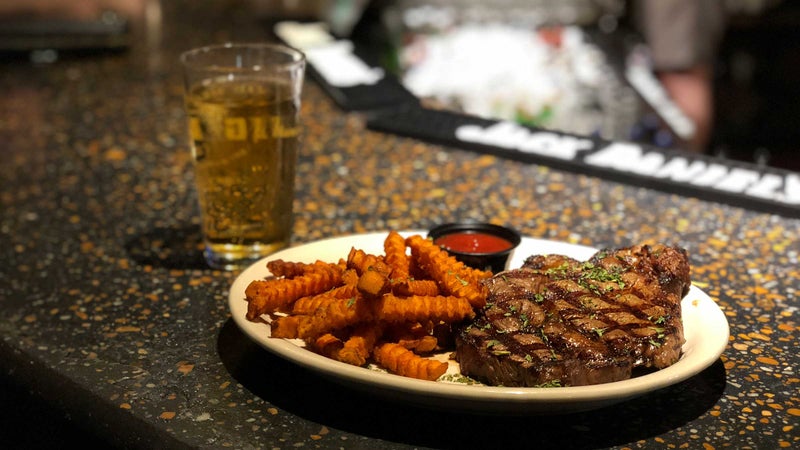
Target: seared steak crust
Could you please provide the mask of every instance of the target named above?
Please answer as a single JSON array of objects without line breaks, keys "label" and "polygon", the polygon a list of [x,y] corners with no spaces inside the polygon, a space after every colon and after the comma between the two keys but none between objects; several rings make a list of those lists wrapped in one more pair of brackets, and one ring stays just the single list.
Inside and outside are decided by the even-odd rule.
[{"label": "seared steak crust", "polygon": [[527,258],[521,268],[499,273],[486,281],[490,293],[485,308],[479,312],[475,320],[461,330],[456,337],[456,358],[463,374],[492,385],[515,386],[573,386],[603,383],[630,378],[634,366],[662,368],[677,362],[684,341],[680,301],[690,288],[690,270],[686,251],[678,247],[640,245],[626,248],[600,251],[584,262],[560,255],[537,255]]}]

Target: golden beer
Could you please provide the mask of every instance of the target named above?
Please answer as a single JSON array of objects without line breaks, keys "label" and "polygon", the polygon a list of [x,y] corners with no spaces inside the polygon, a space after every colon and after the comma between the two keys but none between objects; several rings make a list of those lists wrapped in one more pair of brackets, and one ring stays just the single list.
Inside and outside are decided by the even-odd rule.
[{"label": "golden beer", "polygon": [[239,76],[208,79],[189,87],[186,98],[189,127],[204,234],[206,242],[206,256],[212,266],[230,268],[230,261],[251,261],[289,245],[293,219],[294,178],[299,136],[299,101],[286,81]]}]

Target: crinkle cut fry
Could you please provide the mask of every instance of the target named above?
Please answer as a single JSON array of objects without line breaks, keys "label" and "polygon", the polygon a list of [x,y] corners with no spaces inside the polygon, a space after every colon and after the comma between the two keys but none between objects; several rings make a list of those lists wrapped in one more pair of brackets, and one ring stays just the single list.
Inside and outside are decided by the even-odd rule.
[{"label": "crinkle cut fry", "polygon": [[392,373],[413,378],[434,381],[446,372],[448,367],[447,363],[421,357],[397,343],[384,343],[376,348],[374,352],[374,357],[378,363]]},{"label": "crinkle cut fry", "polygon": [[471,268],[460,262],[429,240],[417,235],[408,237],[406,242],[412,251],[412,257],[417,259],[417,264],[435,280],[444,293],[468,299],[471,305],[476,308],[484,307],[488,292],[487,288],[481,284],[480,280],[490,277],[492,273]]},{"label": "crinkle cut fry", "polygon": [[410,258],[407,252],[405,240],[397,231],[391,230],[384,241],[384,260],[391,268],[391,272],[390,276],[393,281],[400,281],[410,279]]},{"label": "crinkle cut fry", "polygon": [[383,259],[383,257],[367,253],[360,249],[351,248],[346,262],[347,268],[356,270],[356,272],[360,275],[369,270],[375,270],[387,276],[391,273],[391,269]]},{"label": "crinkle cut fry", "polygon": [[357,366],[361,366],[365,365],[382,331],[382,326],[377,323],[366,323],[357,326],[345,341],[331,333],[325,333],[313,339],[308,339],[308,345],[316,352],[324,356],[349,364]]},{"label": "crinkle cut fry", "polygon": [[297,314],[312,315],[319,309],[328,307],[331,303],[337,300],[348,299],[353,299],[358,295],[358,291],[356,285],[344,285],[332,289],[324,293],[310,296],[303,297],[295,301],[292,308],[292,314]]},{"label": "crinkle cut fry", "polygon": [[428,335],[415,339],[401,339],[397,341],[398,344],[417,353],[428,353],[434,351],[438,345],[438,339],[433,336]]},{"label": "crinkle cut fry", "polygon": [[325,333],[315,339],[309,343],[310,346],[313,350],[322,355],[332,359],[337,359],[340,350],[343,348],[344,344],[342,340],[330,333]]},{"label": "crinkle cut fry", "polygon": [[367,361],[377,341],[381,336],[383,329],[382,323],[365,323],[356,326],[349,338],[345,342],[343,347],[338,353],[337,360],[358,366],[363,366]]},{"label": "crinkle cut fry", "polygon": [[290,279],[303,274],[308,268],[310,264],[299,262],[292,262],[279,259],[268,261],[267,264],[267,268],[269,269],[273,276],[280,278],[288,278]]},{"label": "crinkle cut fry", "polygon": [[270,336],[273,338],[279,338],[292,339],[299,338],[301,334],[301,330],[306,330],[309,328],[311,320],[311,316],[303,315],[294,315],[292,316],[283,316],[273,319],[270,325],[271,329]]},{"label": "crinkle cut fry", "polygon": [[292,304],[299,298],[324,292],[341,284],[343,268],[339,265],[318,261],[306,268],[303,275],[290,279],[268,280],[256,280],[250,283],[245,292],[248,308],[246,316],[247,320],[254,320],[261,315],[278,311],[286,311],[290,309]]},{"label": "crinkle cut fry", "polygon": [[302,315],[298,314],[275,318],[272,323],[272,337],[305,339],[314,338],[323,333],[344,328],[358,323],[371,321],[373,317],[371,303],[360,297],[355,297],[348,299],[332,299],[324,306],[316,309],[312,315]]},{"label": "crinkle cut fry", "polygon": [[342,283],[345,285],[353,285],[357,284],[359,276],[357,272],[353,269],[346,269],[346,265],[342,275]]},{"label": "crinkle cut fry", "polygon": [[441,294],[437,283],[433,280],[423,279],[425,280],[409,279],[393,282],[391,289],[395,295],[404,296],[412,296],[416,295],[423,296],[436,296]]},{"label": "crinkle cut fry", "polygon": [[390,282],[387,276],[376,270],[367,270],[361,274],[357,282],[358,291],[362,293],[365,296],[371,298],[375,298],[390,290]]},{"label": "crinkle cut fry", "polygon": [[424,296],[398,297],[392,294],[385,294],[379,301],[376,312],[376,318],[388,322],[421,321],[425,320],[440,321],[451,323],[474,317],[474,311],[468,299],[454,296]]}]

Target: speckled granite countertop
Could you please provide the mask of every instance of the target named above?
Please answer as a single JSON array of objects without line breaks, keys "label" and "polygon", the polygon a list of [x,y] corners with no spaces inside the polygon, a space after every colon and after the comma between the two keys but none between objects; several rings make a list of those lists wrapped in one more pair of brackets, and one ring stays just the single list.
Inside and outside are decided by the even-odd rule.
[{"label": "speckled granite countertop", "polygon": [[205,269],[199,249],[199,220],[185,129],[177,53],[183,49],[209,42],[260,39],[264,29],[236,10],[227,21],[219,19],[227,10],[205,15],[171,1],[164,11],[164,25],[143,36],[127,53],[63,60],[45,67],[18,61],[2,62],[0,109],[0,306],[0,369],[78,424],[86,426],[112,444],[126,447],[339,448],[471,447],[496,448],[795,448],[800,445],[800,375],[797,371],[800,220],[741,209],[369,131],[357,115],[340,112],[314,83],[308,83],[304,95],[305,140],[298,168],[294,244],[337,235],[387,229],[427,228],[439,222],[468,217],[512,225],[527,235],[600,247],[659,241],[680,244],[690,251],[694,281],[716,300],[730,323],[730,344],[718,362],[685,382],[603,410],[552,417],[491,417],[432,410],[382,400],[341,385],[273,356],[246,338],[231,320],[226,301],[235,274]]}]

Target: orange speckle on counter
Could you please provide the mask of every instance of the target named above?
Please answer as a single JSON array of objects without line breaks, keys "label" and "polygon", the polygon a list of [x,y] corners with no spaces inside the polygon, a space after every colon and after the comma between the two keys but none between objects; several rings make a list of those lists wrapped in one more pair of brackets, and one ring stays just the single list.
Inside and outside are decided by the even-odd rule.
[{"label": "orange speckle on counter", "polygon": [[128,403],[122,403],[118,406],[122,409],[126,409],[130,410],[131,409],[131,405]]},{"label": "orange speckle on counter", "polygon": [[748,334],[750,335],[749,336],[755,339],[758,339],[764,341],[770,341],[770,338],[764,334],[752,332]]},{"label": "orange speckle on counter", "polygon": [[194,368],[194,364],[190,364],[185,362],[181,362],[178,366],[178,371],[185,375],[189,374],[193,369]]},{"label": "orange speckle on counter", "polygon": [[103,155],[106,160],[113,161],[120,161],[124,160],[127,156],[127,154],[124,150],[117,147],[112,147],[107,150]]},{"label": "orange speckle on counter", "polygon": [[707,242],[711,246],[719,248],[723,248],[729,245],[730,244],[726,241],[714,238],[710,238]]},{"label": "orange speckle on counter", "polygon": [[763,356],[761,356],[755,359],[758,361],[764,364],[773,365],[779,365],[778,361],[773,358]]},{"label": "orange speckle on counter", "polygon": [[796,416],[800,416],[800,408],[790,408],[786,411],[791,415]]},{"label": "orange speckle on counter", "polygon": [[138,332],[141,330],[140,327],[134,326],[120,326],[115,329],[115,331],[119,333],[128,332]]},{"label": "orange speckle on counter", "polygon": [[162,419],[169,420],[173,419],[176,415],[176,413],[172,411],[166,411],[164,412],[163,412],[158,416]]},{"label": "orange speckle on counter", "polygon": [[757,295],[764,295],[770,292],[769,291],[769,290],[760,286],[756,286],[754,289],[754,293]]}]

